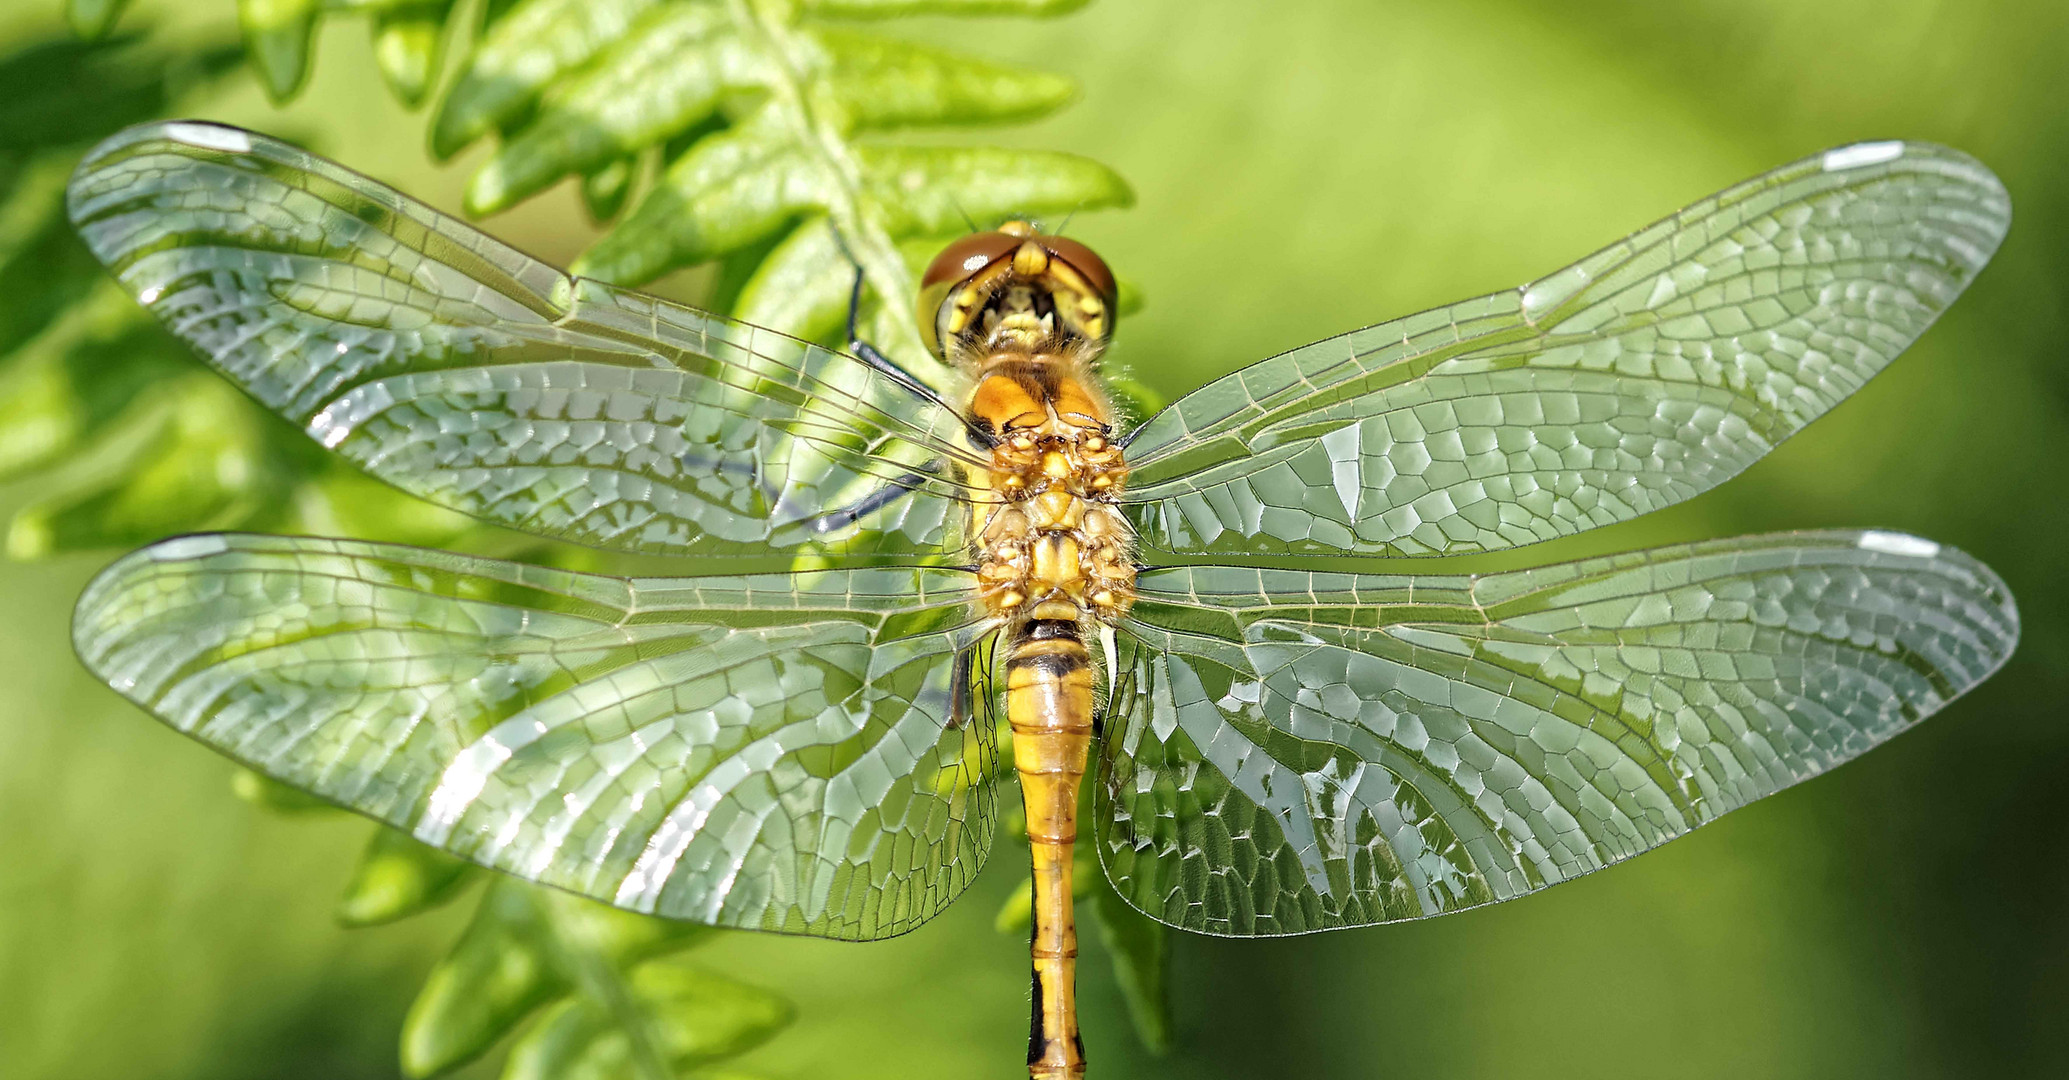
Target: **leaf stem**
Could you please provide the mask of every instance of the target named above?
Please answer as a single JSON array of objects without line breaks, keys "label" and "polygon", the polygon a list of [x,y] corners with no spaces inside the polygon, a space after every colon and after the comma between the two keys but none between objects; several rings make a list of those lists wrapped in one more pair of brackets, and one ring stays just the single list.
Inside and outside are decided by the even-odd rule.
[{"label": "leaf stem", "polygon": [[[775,73],[770,82],[772,104],[801,147],[817,158],[822,171],[830,180],[828,214],[850,253],[861,265],[866,279],[887,307],[896,312],[914,292],[913,282],[900,253],[864,191],[861,168],[844,133],[844,127],[813,104],[797,61],[804,48],[791,32],[786,20],[767,9],[781,0],[728,0],[729,10],[743,32],[755,37]],[[878,343],[924,380],[934,385],[948,385],[949,373],[926,351],[910,318],[891,319],[897,339]]]}]

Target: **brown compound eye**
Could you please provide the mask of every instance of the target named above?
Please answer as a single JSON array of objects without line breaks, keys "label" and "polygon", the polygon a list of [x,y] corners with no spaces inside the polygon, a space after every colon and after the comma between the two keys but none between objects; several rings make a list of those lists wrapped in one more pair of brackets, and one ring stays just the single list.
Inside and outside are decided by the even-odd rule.
[{"label": "brown compound eye", "polygon": [[937,326],[946,315],[945,303],[961,283],[999,259],[1009,259],[1023,241],[1021,237],[1002,230],[974,234],[960,238],[947,246],[928,266],[918,291],[918,322],[924,344],[938,357],[944,356],[943,344],[939,339]]},{"label": "brown compound eye", "polygon": [[1111,310],[1117,302],[1116,285],[1113,275],[1104,261],[1087,246],[1075,240],[1057,236],[1043,235],[1038,240],[1051,256],[1064,262],[1079,273]]},{"label": "brown compound eye", "polygon": [[949,244],[929,265],[921,281],[922,290],[939,285],[953,286],[981,270],[995,260],[1009,257],[1022,243],[1022,239],[1001,231],[970,234]]}]

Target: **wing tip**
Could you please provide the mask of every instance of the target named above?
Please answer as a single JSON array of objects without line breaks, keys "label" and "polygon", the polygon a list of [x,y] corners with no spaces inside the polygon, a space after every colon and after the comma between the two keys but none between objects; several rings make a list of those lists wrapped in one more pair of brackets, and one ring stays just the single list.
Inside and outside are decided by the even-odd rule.
[{"label": "wing tip", "polygon": [[1962,690],[1974,688],[2002,668],[2016,650],[2023,626],[2016,599],[2008,583],[1988,564],[1958,548],[1896,530],[1865,529],[1845,534],[1859,550],[1937,565],[1937,573],[1958,583],[1947,587],[1948,595],[1963,594],[1977,607],[1989,611],[1995,618],[1978,618],[1974,624],[1979,633],[1975,643],[1987,654],[1988,663]]},{"label": "wing tip", "polygon": [[82,157],[68,181],[66,195],[68,217],[75,227],[84,228],[88,210],[96,194],[95,181],[111,159],[140,144],[167,143],[211,153],[245,155],[255,152],[264,136],[239,127],[206,120],[185,119],[152,121],[129,126],[98,142]]},{"label": "wing tip", "polygon": [[1982,161],[1965,151],[1932,142],[1909,140],[1871,140],[1830,148],[1812,158],[1823,173],[1838,173],[1886,165],[1890,170],[1918,173],[1935,173],[1947,179],[1963,183],[1981,192],[1982,202],[1978,205],[1994,223],[1989,227],[1999,240],[2010,225],[2011,211],[2009,194],[2001,178]]}]

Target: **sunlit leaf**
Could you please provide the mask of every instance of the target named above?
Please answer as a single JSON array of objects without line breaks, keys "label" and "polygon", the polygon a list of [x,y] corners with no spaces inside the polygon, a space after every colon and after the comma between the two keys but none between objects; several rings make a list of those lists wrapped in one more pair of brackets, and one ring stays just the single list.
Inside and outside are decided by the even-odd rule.
[{"label": "sunlit leaf", "polygon": [[579,966],[589,961],[619,968],[634,961],[686,946],[713,931],[706,927],[644,917],[499,878],[487,889],[471,923],[445,959],[434,968],[405,1020],[402,1045],[403,1068],[412,1076],[429,1076],[471,1060],[499,1041],[534,1010],[576,989],[583,976]]},{"label": "sunlit leaf", "polygon": [[68,0],[66,7],[67,20],[76,34],[85,39],[96,39],[105,36],[113,29],[123,10],[128,4],[128,0]]},{"label": "sunlit leaf", "polygon": [[421,104],[437,77],[440,57],[445,36],[445,21],[453,0],[434,0],[434,2],[396,5],[376,15],[373,24],[376,63],[386,82],[398,98],[411,107]]},{"label": "sunlit leaf", "polygon": [[821,29],[812,36],[820,51],[814,60],[824,68],[824,96],[845,110],[844,120],[862,130],[965,123],[990,124],[1034,119],[1060,109],[1074,97],[1077,89],[1070,79],[1046,72],[1006,66],[894,40]]},{"label": "sunlit leaf", "polygon": [[640,160],[636,157],[625,157],[610,162],[583,177],[581,188],[584,203],[593,220],[603,222],[615,217],[622,209],[629,196],[638,177]]},{"label": "sunlit leaf", "polygon": [[292,98],[305,82],[310,68],[309,55],[321,9],[321,0],[238,0],[238,13],[249,56],[269,97],[278,103]]},{"label": "sunlit leaf", "polygon": [[546,86],[565,73],[575,70],[624,33],[635,17],[658,4],[659,0],[521,0],[490,25],[462,75],[445,98],[434,121],[431,143],[433,155],[444,159],[477,138],[517,118],[529,108]]},{"label": "sunlit leaf", "polygon": [[[772,118],[713,136],[672,165],[627,219],[590,249],[576,265],[576,272],[624,283],[638,283],[768,237],[797,216],[826,210],[838,195],[837,181],[792,144]],[[865,192],[891,237],[954,234],[964,229],[965,214],[992,216],[1014,211],[1128,205],[1133,195],[1115,172],[1086,158],[1059,152],[967,147],[855,146]],[[799,311],[801,323],[822,321],[834,294],[833,284],[851,265],[841,254],[830,229],[822,225],[778,249],[763,272],[792,283],[813,280],[811,303],[788,297],[780,302]],[[751,279],[741,294],[741,311],[765,315],[764,288]]]},{"label": "sunlit leaf", "polygon": [[452,898],[471,877],[469,863],[421,843],[400,830],[380,826],[375,830],[351,880],[340,899],[336,914],[340,923],[347,926],[368,926],[397,920],[435,907]]},{"label": "sunlit leaf", "polygon": [[487,214],[508,207],[569,174],[590,171],[665,139],[668,135],[711,114],[722,91],[753,86],[758,58],[744,48],[729,18],[719,8],[699,3],[661,6],[642,16],[588,68],[559,84],[539,107],[537,117],[515,132],[471,180],[464,201],[469,214]]},{"label": "sunlit leaf", "polygon": [[[674,1073],[730,1058],[758,1046],[791,1021],[795,1011],[788,1001],[764,990],[674,962],[656,962],[635,967],[624,982],[624,1000],[609,1004],[593,996],[572,998],[554,1007],[511,1049],[502,1080],[629,1080],[642,1074],[636,1062],[645,1053]],[[638,1020],[614,1014],[613,1004],[636,1013]]]},{"label": "sunlit leaf", "polygon": [[[473,177],[466,196],[469,213],[491,214],[531,195],[570,173],[585,173],[653,145],[711,116],[725,94],[762,89],[781,74],[775,67],[789,61],[758,51],[717,7],[689,4],[663,7],[644,15],[590,67],[554,87],[537,112]],[[1045,73],[1019,70],[908,44],[823,31],[806,39],[815,49],[805,62],[824,74],[826,98],[838,105],[847,124],[859,128],[907,127],[933,124],[1003,122],[1040,116],[1066,103],[1074,90],[1069,80]],[[795,133],[778,124],[765,133],[779,147],[794,143]]]},{"label": "sunlit leaf", "polygon": [[298,788],[275,780],[253,770],[240,768],[231,775],[231,787],[234,794],[245,802],[270,812],[287,814],[340,812],[337,807]]}]

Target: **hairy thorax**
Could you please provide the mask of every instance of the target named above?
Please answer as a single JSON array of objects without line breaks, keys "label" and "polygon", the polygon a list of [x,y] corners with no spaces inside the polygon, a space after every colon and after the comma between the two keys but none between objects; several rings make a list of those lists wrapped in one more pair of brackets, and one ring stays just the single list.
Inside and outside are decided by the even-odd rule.
[{"label": "hairy thorax", "polygon": [[995,614],[1037,620],[1116,620],[1132,604],[1135,573],[1131,530],[1116,506],[1128,471],[1111,436],[1111,411],[1086,365],[1067,357],[1032,352],[995,354],[981,369],[969,411],[998,434],[988,472],[979,479],[995,498],[977,507],[982,602]]}]

